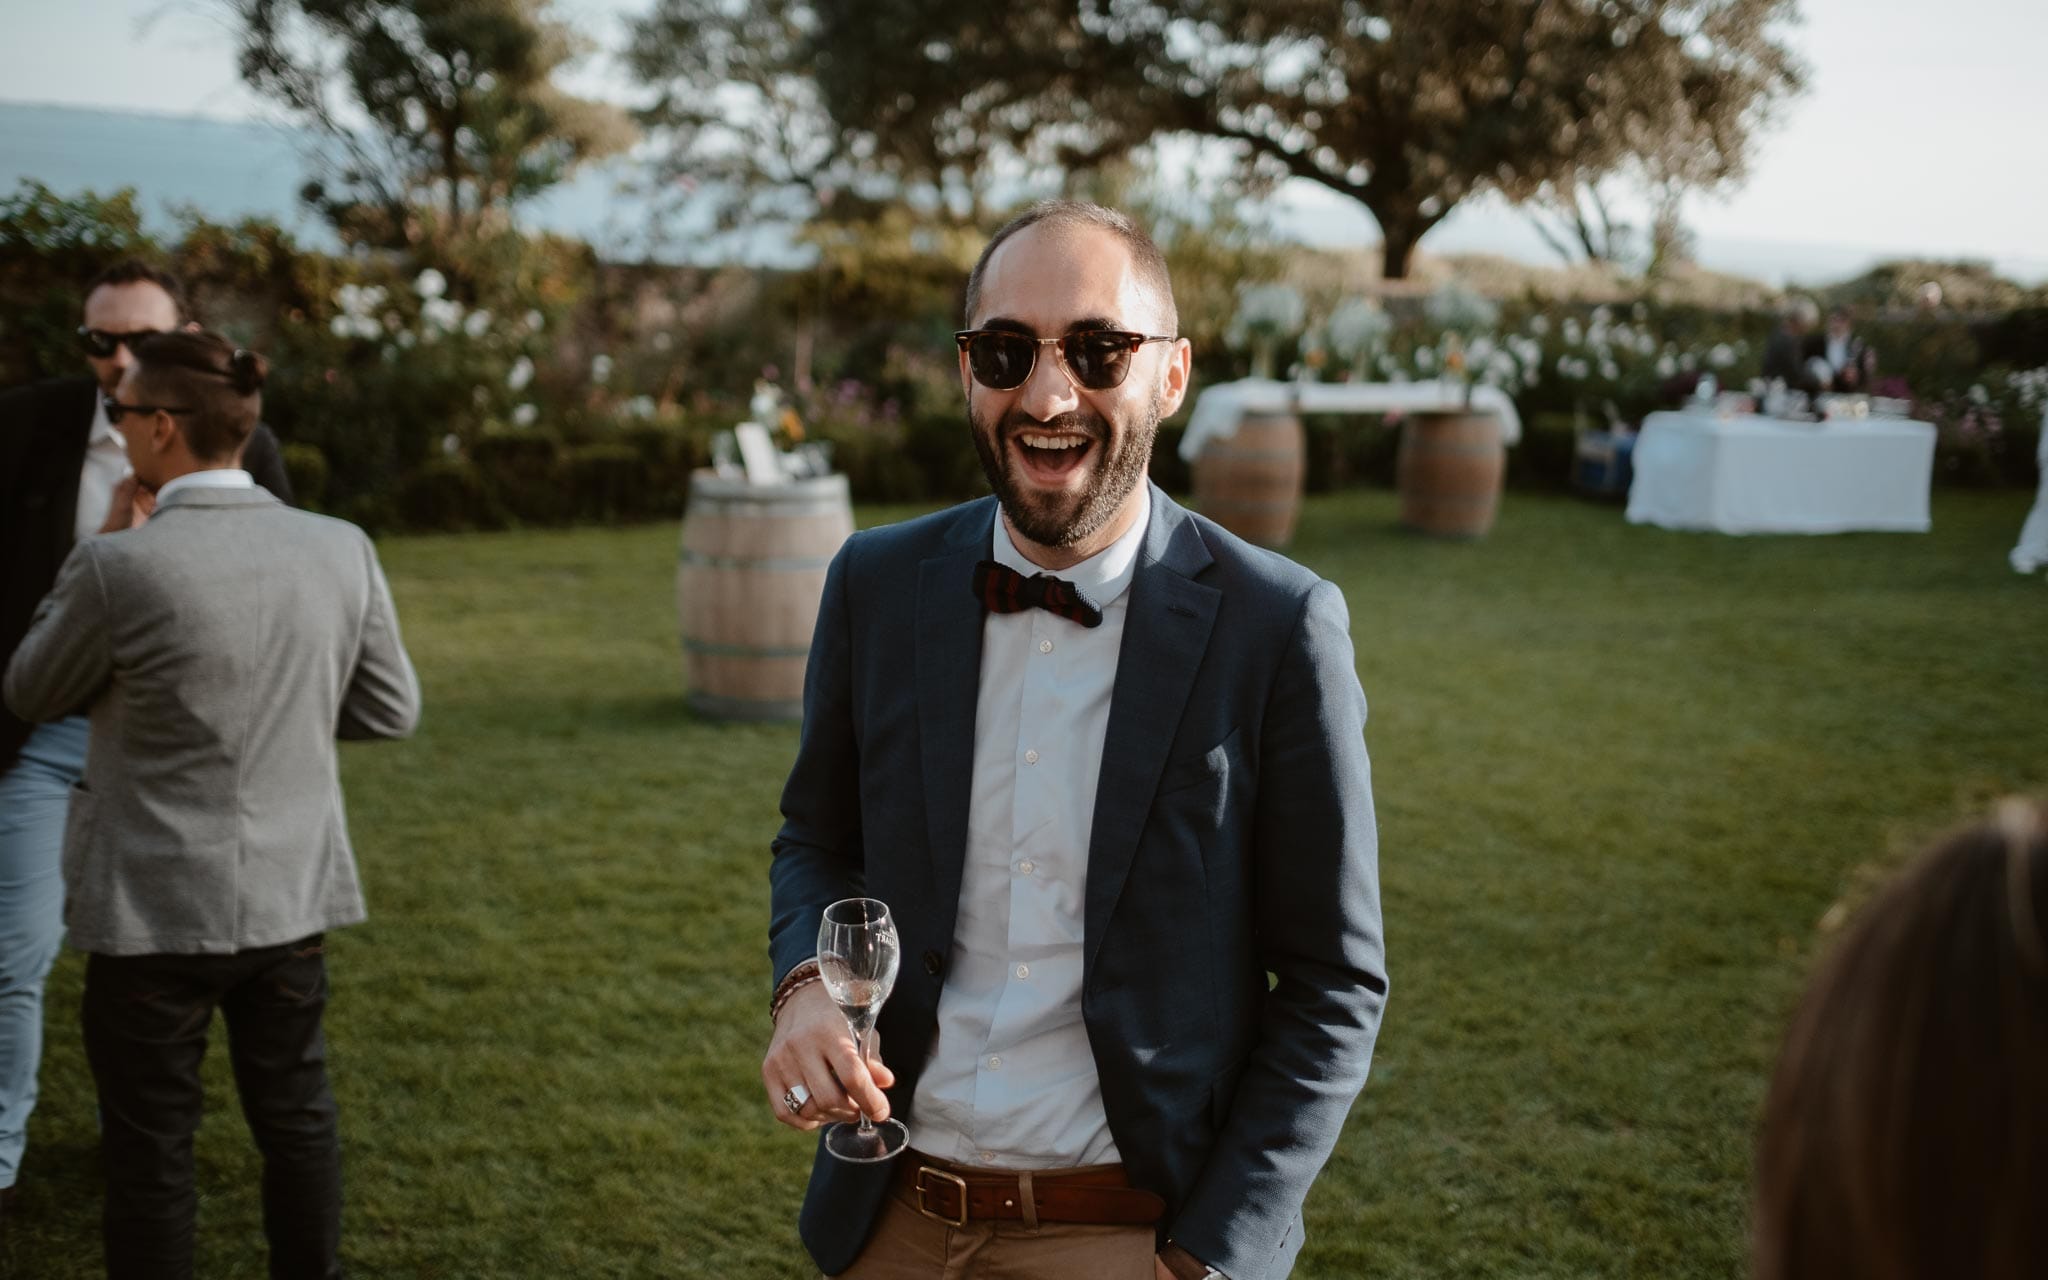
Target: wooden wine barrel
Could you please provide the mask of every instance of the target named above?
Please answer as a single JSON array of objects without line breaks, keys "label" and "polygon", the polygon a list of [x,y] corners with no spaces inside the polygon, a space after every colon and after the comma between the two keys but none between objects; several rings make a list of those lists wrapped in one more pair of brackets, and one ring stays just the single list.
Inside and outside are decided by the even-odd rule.
[{"label": "wooden wine barrel", "polygon": [[1195,506],[1205,515],[1247,540],[1272,548],[1285,547],[1293,537],[1301,503],[1305,470],[1305,432],[1298,418],[1291,414],[1246,414],[1233,435],[1209,440],[1192,466]]},{"label": "wooden wine barrel", "polygon": [[722,479],[712,471],[695,471],[682,532],[677,594],[689,705],[700,714],[717,719],[752,720],[800,719],[805,666],[828,565],[853,528],[847,481],[843,474],[767,486]]},{"label": "wooden wine barrel", "polygon": [[1397,455],[1397,481],[1400,497],[1400,522],[1408,527],[1440,537],[1481,538],[1491,530],[1497,513],[1505,465],[1505,453],[1499,420],[1491,413],[1466,411],[1422,411],[1408,414]]}]

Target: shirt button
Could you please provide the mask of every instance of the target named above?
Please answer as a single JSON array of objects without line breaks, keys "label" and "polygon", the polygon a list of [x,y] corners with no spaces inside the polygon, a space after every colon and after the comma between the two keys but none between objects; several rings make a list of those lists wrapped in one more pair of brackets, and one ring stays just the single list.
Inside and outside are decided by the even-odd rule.
[{"label": "shirt button", "polygon": [[1039,761],[1039,754],[1035,749],[1027,750],[1024,757],[1027,764],[1034,765]]},{"label": "shirt button", "polygon": [[979,1158],[984,1164],[993,1164],[996,1160],[996,1154],[991,1151],[980,1151]]},{"label": "shirt button", "polygon": [[998,1055],[991,1055],[987,1061],[989,1069],[994,1070],[999,1070],[1002,1065],[1002,1058]]},{"label": "shirt button", "polygon": [[1042,654],[1052,652],[1054,645],[1048,638],[1039,642],[1039,650]]},{"label": "shirt button", "polygon": [[1020,980],[1028,979],[1030,973],[1029,966],[1025,964],[1020,964],[1016,966],[1015,975]]},{"label": "shirt button", "polygon": [[1028,875],[1032,874],[1035,870],[1035,862],[1029,858],[1019,862],[1018,869],[1021,873]]}]

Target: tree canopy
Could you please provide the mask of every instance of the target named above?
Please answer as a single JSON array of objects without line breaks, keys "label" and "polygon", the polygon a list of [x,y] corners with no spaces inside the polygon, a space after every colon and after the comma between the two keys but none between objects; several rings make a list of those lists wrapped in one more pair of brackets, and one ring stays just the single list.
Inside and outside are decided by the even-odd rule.
[{"label": "tree canopy", "polygon": [[841,127],[869,132],[881,152],[929,165],[1035,139],[1064,162],[1084,164],[1143,145],[1161,133],[1184,132],[1225,140],[1252,171],[1316,182],[1360,201],[1382,227],[1386,275],[1405,275],[1415,244],[1463,199],[1489,189],[1519,202],[1630,171],[1651,180],[1709,187],[1740,176],[1752,136],[1803,77],[1777,30],[1795,17],[1794,0],[1075,0],[814,0],[816,81],[822,103]]},{"label": "tree canopy", "polygon": [[305,192],[345,236],[391,244],[413,244],[436,228],[456,237],[501,224],[512,206],[554,184],[583,162],[620,150],[634,137],[629,119],[617,107],[571,95],[555,83],[556,74],[587,49],[569,27],[551,16],[547,0],[220,0],[239,22],[241,74],[251,86],[320,138],[325,179]]}]

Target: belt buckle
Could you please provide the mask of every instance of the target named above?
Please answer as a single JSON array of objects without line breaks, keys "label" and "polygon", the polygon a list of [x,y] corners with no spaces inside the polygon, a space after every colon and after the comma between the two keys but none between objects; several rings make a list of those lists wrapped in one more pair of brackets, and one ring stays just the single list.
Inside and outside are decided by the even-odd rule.
[{"label": "belt buckle", "polygon": [[[920,1166],[914,1184],[917,1196],[917,1209],[920,1214],[934,1221],[957,1228],[965,1228],[968,1215],[968,1196],[967,1183],[963,1177],[929,1166]],[[927,1186],[925,1180],[927,1175],[942,1179],[957,1188],[959,1196],[959,1213],[957,1218],[946,1216],[930,1209],[927,1205],[927,1195],[933,1188]]]}]

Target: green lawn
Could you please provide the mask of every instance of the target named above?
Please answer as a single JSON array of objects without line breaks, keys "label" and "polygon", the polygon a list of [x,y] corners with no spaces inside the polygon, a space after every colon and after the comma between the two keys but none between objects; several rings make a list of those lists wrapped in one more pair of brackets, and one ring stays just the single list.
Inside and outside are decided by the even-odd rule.
[{"label": "green lawn", "polygon": [[[1766,1069],[1829,905],[1988,797],[2044,784],[2048,585],[2005,568],[2029,495],[1937,494],[1933,535],[1742,539],[1631,528],[1614,508],[1511,494],[1496,533],[1476,545],[1427,542],[1394,529],[1392,495],[1368,491],[1312,501],[1294,554],[1346,589],[1371,716],[1393,994],[1371,1081],[1311,1202],[1300,1276],[1737,1276],[1743,1269],[1747,1156]],[[811,1144],[769,1121],[756,1076],[766,1032],[766,849],[795,728],[703,724],[682,703],[673,593],[673,527],[390,540],[383,548],[429,705],[417,739],[345,749],[345,781],[373,919],[334,938],[330,1036],[347,1155],[349,1264],[356,1277],[797,1277],[809,1274],[793,1226]],[[52,983],[49,1045],[19,1208],[0,1251],[5,1274],[49,1280],[98,1275],[95,1109],[76,1030],[81,958],[67,953]],[[213,1113],[200,1139],[202,1277],[263,1276],[256,1167],[218,1050],[208,1064]]]}]

